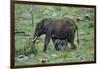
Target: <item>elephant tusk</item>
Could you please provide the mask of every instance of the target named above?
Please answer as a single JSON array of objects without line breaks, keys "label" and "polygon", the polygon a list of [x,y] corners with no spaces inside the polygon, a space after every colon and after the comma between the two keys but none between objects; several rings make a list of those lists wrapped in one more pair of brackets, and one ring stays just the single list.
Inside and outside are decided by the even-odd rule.
[{"label": "elephant tusk", "polygon": [[38,37],[36,36],[32,41],[34,42]]}]

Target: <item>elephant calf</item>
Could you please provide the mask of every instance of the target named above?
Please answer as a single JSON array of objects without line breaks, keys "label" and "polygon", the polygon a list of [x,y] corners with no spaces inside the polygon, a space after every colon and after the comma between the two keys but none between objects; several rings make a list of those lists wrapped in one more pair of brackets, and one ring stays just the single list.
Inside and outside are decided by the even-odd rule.
[{"label": "elephant calf", "polygon": [[64,49],[66,45],[67,47],[68,44],[67,39],[63,40],[64,39],[55,39],[53,42],[56,50],[59,51]]}]

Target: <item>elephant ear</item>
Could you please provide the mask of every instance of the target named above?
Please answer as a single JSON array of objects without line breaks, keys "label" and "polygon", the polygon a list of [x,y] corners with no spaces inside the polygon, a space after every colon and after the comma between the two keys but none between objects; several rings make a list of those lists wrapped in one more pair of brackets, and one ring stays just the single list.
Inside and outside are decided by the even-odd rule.
[{"label": "elephant ear", "polygon": [[43,23],[47,23],[48,24],[49,22],[50,24],[52,19],[50,18],[46,18],[41,21]]},{"label": "elephant ear", "polygon": [[38,24],[37,22],[36,28],[38,29],[42,29],[44,26],[44,22],[45,24],[48,19],[45,19],[41,20]]},{"label": "elephant ear", "polygon": [[42,23],[37,23],[36,27],[36,31],[37,30],[41,29],[42,25]]},{"label": "elephant ear", "polygon": [[46,18],[42,20],[41,23],[43,24],[42,27],[42,28],[46,28],[45,29],[49,27],[51,24],[52,19],[50,18]]}]

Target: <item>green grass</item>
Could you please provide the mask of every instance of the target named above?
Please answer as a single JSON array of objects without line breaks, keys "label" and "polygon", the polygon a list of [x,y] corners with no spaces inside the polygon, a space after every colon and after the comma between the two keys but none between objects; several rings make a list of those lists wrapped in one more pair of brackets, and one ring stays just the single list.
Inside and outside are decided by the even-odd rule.
[{"label": "green grass", "polygon": [[[77,50],[71,50],[70,48],[70,44],[68,44],[67,48],[63,51],[59,51],[59,52],[54,49],[54,45],[53,44],[51,40],[48,46],[47,53],[48,54],[43,53],[44,39],[45,35],[43,35],[38,39],[34,45],[32,43],[33,34],[37,23],[42,19],[45,18],[50,18],[48,17],[55,18],[61,18],[67,15],[71,15],[70,16],[74,15],[78,15],[83,16],[84,12],[83,12],[82,8],[69,7],[62,7],[56,6],[58,7],[50,6],[42,6],[36,5],[33,11],[34,19],[33,17],[34,22],[34,26],[32,23],[31,17],[29,11],[33,10],[31,5],[17,4],[15,6],[15,30],[18,31],[30,32],[31,34],[31,36],[24,36],[24,34],[15,34],[15,64],[18,65],[22,65],[39,64],[45,64],[62,63],[78,62],[89,61],[94,61],[94,43],[93,26],[93,22],[95,22],[91,19],[92,20],[82,20],[75,22],[77,24],[79,31],[79,36],[80,44],[76,44],[78,43],[76,42],[77,36],[75,39],[75,43],[77,46]],[[26,56],[26,58],[20,59],[22,58],[18,58],[18,56],[23,55],[25,54]],[[20,18],[22,15],[22,13],[25,19],[24,20]],[[29,15],[24,15],[27,13]]]}]

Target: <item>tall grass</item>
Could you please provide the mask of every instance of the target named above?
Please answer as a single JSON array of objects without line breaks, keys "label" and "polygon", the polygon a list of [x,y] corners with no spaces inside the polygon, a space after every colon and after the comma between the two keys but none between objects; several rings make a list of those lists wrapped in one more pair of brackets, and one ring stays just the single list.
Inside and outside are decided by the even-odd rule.
[{"label": "tall grass", "polygon": [[[81,20],[74,22],[77,24],[79,31],[79,36],[80,42],[79,46],[76,42],[76,37],[75,40],[75,44],[77,45],[77,49],[76,51],[72,51],[70,48],[70,44],[68,44],[67,49],[64,50],[59,52],[54,49],[54,46],[51,40],[48,46],[47,53],[48,54],[44,54],[43,52],[44,40],[45,35],[43,35],[37,40],[35,44],[33,44],[32,40],[36,25],[39,21],[45,18],[62,18],[66,16],[72,17],[76,18],[77,15],[79,18],[82,18],[85,14],[83,9],[90,9],[88,8],[71,7],[67,7],[51,6],[34,5],[33,4],[34,9],[32,11],[32,5],[20,4],[16,4],[15,7],[15,31],[24,31],[26,33],[31,33],[31,35],[26,36],[23,34],[15,34],[15,57],[16,62],[15,63],[16,65],[21,64],[21,65],[26,64],[40,64],[47,63],[45,64],[58,63],[65,63],[74,62],[89,61],[93,61],[94,59],[94,36],[93,32],[94,26],[94,20],[92,19],[93,17],[90,19],[85,20],[83,19],[79,19]],[[24,55],[28,56],[28,60],[27,61],[23,61],[23,63],[19,62],[21,61],[16,60],[17,59],[19,55]],[[33,14],[34,26],[32,23],[32,17],[30,13],[30,10]],[[93,8],[92,11],[94,10]],[[93,15],[93,12],[92,13]]]}]

